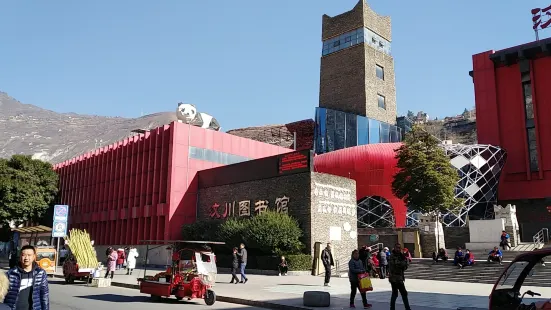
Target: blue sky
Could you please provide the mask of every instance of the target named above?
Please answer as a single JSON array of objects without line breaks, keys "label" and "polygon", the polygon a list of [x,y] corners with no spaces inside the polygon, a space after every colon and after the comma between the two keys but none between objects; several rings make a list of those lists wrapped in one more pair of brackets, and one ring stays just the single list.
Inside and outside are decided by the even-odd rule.
[{"label": "blue sky", "polygon": [[[0,1],[0,90],[8,93],[20,101],[56,111],[115,116],[134,117],[155,112],[175,110],[178,101],[194,103],[200,111],[212,114],[219,120],[224,130],[255,125],[284,123],[313,117],[318,102],[319,72],[321,49],[321,16],[325,13],[332,16],[351,9],[358,0],[288,0],[270,1],[152,0],[40,1]],[[474,106],[473,84],[467,72],[472,68],[471,54],[493,49],[497,50],[535,40],[529,11],[535,7],[547,7],[550,0],[510,1],[497,0],[425,1],[370,0],[368,4],[380,14],[391,15],[393,22],[393,55],[395,60],[398,110],[403,115],[409,110],[428,112],[431,117],[458,114],[465,108]],[[549,30],[540,33],[540,39],[551,35]]]}]

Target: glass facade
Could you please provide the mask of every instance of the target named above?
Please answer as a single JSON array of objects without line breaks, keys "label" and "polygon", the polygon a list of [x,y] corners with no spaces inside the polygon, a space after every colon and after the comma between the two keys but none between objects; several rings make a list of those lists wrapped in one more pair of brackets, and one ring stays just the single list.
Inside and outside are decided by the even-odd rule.
[{"label": "glass facade", "polygon": [[402,130],[395,126],[386,123],[349,113],[323,108],[316,108],[315,153],[320,154],[355,146],[377,143],[402,142]]},{"label": "glass facade", "polygon": [[374,32],[366,28],[360,28],[323,41],[322,51],[322,55],[324,56],[341,50],[358,44],[363,43],[367,44],[376,49],[385,53],[386,54],[391,55],[391,43]]},{"label": "glass facade", "polygon": [[189,158],[191,158],[206,161],[213,162],[226,165],[233,164],[246,161],[251,160],[250,158],[217,151],[213,150],[200,148],[189,146]]}]

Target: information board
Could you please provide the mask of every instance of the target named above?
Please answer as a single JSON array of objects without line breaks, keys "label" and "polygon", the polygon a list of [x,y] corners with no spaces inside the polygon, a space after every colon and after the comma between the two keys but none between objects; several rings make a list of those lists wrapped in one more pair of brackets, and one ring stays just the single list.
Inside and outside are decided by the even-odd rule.
[{"label": "information board", "polygon": [[302,151],[289,153],[280,155],[278,165],[279,174],[281,175],[295,173],[311,171],[311,152],[308,150]]},{"label": "information board", "polygon": [[54,205],[53,227],[52,232],[52,237],[57,238],[64,238],[67,234],[68,217],[69,209],[69,205]]}]

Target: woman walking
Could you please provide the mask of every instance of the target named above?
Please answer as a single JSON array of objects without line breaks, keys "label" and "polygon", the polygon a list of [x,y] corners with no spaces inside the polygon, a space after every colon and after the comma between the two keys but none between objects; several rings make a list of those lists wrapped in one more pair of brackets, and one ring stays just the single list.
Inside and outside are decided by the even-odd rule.
[{"label": "woman walking", "polygon": [[138,255],[139,256],[138,252],[136,248],[130,248],[127,258],[127,275],[132,275],[133,269],[135,269],[137,260]]},{"label": "woman walking", "polygon": [[107,256],[107,262],[106,267],[107,265],[107,270],[104,278],[108,278],[108,277],[110,273],[110,278],[113,279],[116,268],[117,258],[118,258],[117,253],[114,249],[110,247],[107,251],[108,255]]},{"label": "woman walking", "polygon": [[237,256],[238,251],[237,247],[234,247],[233,250],[233,256],[231,272],[232,272],[232,278],[230,282],[231,283],[235,283],[235,284],[239,283],[239,280],[236,274],[239,268],[239,261],[238,254]]},{"label": "woman walking", "polygon": [[[352,252],[351,259],[348,264],[349,268],[349,279],[351,288],[350,301],[350,308],[355,308],[355,301],[356,291],[359,290],[359,280],[358,276],[366,272],[364,264],[360,259],[359,252],[357,249]],[[359,291],[362,299],[364,309],[369,309],[373,306],[367,302],[366,292]]]}]

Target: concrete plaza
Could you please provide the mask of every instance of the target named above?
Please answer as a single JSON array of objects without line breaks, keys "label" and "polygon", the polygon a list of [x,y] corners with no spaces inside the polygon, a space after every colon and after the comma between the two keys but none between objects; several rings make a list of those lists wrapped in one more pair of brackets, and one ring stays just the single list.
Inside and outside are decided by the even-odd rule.
[{"label": "concrete plaza", "polygon": [[[287,276],[283,277],[260,275],[248,275],[249,280],[247,284],[229,284],[230,274],[219,274],[214,288],[219,301],[235,303],[252,306],[287,309],[309,309],[302,306],[302,296],[305,291],[328,291],[331,295],[331,309],[347,309],[350,291],[348,278],[332,278],[330,287],[323,287],[323,278],[311,276]],[[470,309],[488,309],[488,297],[492,289],[492,285],[484,284],[457,282],[448,282],[408,279],[405,284],[409,292],[410,303],[415,310],[437,310],[465,308]],[[391,292],[390,285],[387,280],[373,279],[374,292],[368,293],[368,301],[374,305],[373,310],[388,309]],[[132,276],[125,275],[123,271],[117,271],[112,285],[130,288],[138,288],[137,278],[143,277],[143,270],[137,269]],[[544,298],[551,298],[551,288],[542,288],[522,287],[526,290],[529,289],[541,293]],[[404,309],[400,296],[397,303],[397,309]],[[159,270],[148,270],[147,275],[155,275]],[[359,294],[356,298],[356,306],[362,305]],[[61,275],[60,269],[57,276]]]}]

